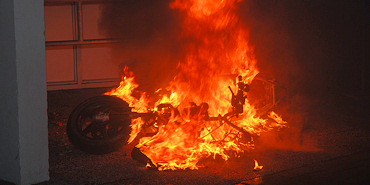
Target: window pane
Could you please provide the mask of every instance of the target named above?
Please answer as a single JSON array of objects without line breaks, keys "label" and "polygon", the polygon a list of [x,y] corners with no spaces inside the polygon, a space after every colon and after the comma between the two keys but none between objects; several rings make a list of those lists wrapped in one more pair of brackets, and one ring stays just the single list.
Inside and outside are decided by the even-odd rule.
[{"label": "window pane", "polygon": [[119,67],[120,59],[113,57],[112,53],[112,49],[106,45],[101,45],[99,46],[86,46],[81,48],[81,52],[82,72],[83,80],[100,80],[116,78],[120,79],[120,73],[122,69]]},{"label": "window pane", "polygon": [[103,33],[99,30],[99,23],[101,15],[101,9],[102,5],[96,4],[84,4],[82,5],[83,19],[83,34],[84,39],[101,39],[108,38],[108,36]]},{"label": "window pane", "polygon": [[53,82],[73,82],[75,78],[75,65],[73,52],[73,48],[70,46],[64,46],[62,47],[52,47],[46,48],[46,61],[47,81],[48,83]]},{"label": "window pane", "polygon": [[52,41],[69,40],[73,40],[73,33],[72,12],[72,6],[70,5],[58,5],[56,6],[45,6],[45,37],[46,41]]}]

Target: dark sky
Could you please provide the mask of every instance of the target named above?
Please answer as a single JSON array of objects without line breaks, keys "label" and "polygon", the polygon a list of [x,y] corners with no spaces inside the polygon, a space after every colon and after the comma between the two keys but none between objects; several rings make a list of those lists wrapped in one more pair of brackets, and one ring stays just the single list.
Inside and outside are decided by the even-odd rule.
[{"label": "dark sky", "polygon": [[[250,44],[254,46],[255,53],[262,76],[275,78],[289,89],[291,94],[300,93],[307,93],[312,95],[335,92],[352,93],[363,91],[370,93],[369,43],[369,1],[362,0],[246,0],[240,3],[238,13],[242,22],[250,31]],[[170,9],[168,4],[171,0],[156,1],[148,0],[128,0],[105,7],[101,23],[101,29],[114,37],[120,37],[127,41],[124,45],[125,51],[117,52],[123,55],[131,54],[121,62],[128,65],[137,73],[143,72],[138,77],[139,84],[149,83],[159,85],[169,80],[175,73],[175,67],[181,54],[181,43],[178,39],[181,22],[178,12]]]}]

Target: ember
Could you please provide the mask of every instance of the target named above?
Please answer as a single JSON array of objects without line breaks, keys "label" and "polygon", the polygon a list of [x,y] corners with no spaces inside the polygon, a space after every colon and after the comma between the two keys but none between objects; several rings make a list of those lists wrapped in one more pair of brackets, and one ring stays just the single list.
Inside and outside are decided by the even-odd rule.
[{"label": "ember", "polygon": [[262,170],[263,166],[260,166],[257,161],[258,160],[254,160],[255,165],[254,168],[255,171]]},{"label": "ember", "polygon": [[[125,74],[119,87],[105,94],[119,97],[128,103],[134,111],[143,113],[153,110],[167,115],[164,119],[154,121],[153,127],[157,130],[156,134],[149,137],[143,137],[138,141],[137,148],[150,159],[151,163],[157,166],[159,170],[176,169],[198,169],[197,163],[201,158],[219,155],[225,160],[229,159],[231,150],[236,156],[242,151],[253,149],[253,137],[273,128],[285,127],[285,122],[276,113],[271,112],[266,120],[257,116],[255,107],[249,103],[246,95],[248,84],[251,84],[258,72],[252,48],[248,44],[248,31],[239,22],[235,11],[240,0],[176,0],[169,5],[172,9],[177,10],[185,16],[182,25],[183,29],[182,36],[187,42],[185,59],[178,64],[179,72],[166,88],[171,94],[161,96],[153,109],[148,108],[149,103],[145,93],[141,93],[139,98],[133,97],[133,92],[138,86],[134,81],[134,76],[125,67]],[[129,142],[133,142],[138,135],[144,130],[145,120],[140,117],[132,120]],[[255,160],[258,169],[262,168]],[[236,85],[236,89],[229,87]],[[240,75],[237,83],[237,76]]]}]

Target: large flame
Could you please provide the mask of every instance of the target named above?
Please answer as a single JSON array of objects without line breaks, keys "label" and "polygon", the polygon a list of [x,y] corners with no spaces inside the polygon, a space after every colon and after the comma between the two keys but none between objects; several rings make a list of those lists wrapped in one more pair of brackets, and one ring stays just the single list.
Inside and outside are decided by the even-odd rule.
[{"label": "large flame", "polygon": [[[252,48],[248,44],[248,32],[240,23],[236,11],[239,0],[176,0],[170,4],[170,8],[179,10],[184,16],[182,38],[186,44],[186,58],[178,64],[179,72],[168,86],[171,96],[164,95],[155,105],[166,103],[171,104],[177,112],[172,111],[170,117],[165,124],[159,125],[158,133],[154,136],[141,138],[137,147],[157,165],[160,170],[171,169],[197,169],[197,162],[204,157],[220,155],[226,161],[230,156],[230,151],[240,152],[246,149],[253,148],[253,143],[248,141],[243,142],[237,129],[227,124],[223,124],[219,121],[205,121],[201,104],[206,102],[209,106],[208,112],[210,116],[223,115],[230,111],[231,106],[230,102],[231,96],[228,86],[235,87],[237,75],[242,76],[243,83],[250,84],[258,73]],[[255,109],[246,99],[243,114],[233,121],[236,126],[242,128],[252,134],[257,135],[274,127],[282,127],[285,123],[276,113],[271,112],[268,119],[257,118]],[[120,86],[107,93],[121,98],[126,101],[139,112],[146,112],[148,103],[143,93],[139,98],[135,98],[131,95],[137,86],[132,75],[126,72]],[[133,140],[142,129],[143,121],[139,118],[132,121],[132,131],[129,143]],[[191,113],[189,107],[199,107],[199,112]]]}]

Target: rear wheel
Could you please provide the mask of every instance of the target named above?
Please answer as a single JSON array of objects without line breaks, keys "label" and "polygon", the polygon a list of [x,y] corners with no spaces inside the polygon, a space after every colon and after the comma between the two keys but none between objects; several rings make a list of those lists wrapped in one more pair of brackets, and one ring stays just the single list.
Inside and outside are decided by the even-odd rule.
[{"label": "rear wheel", "polygon": [[128,103],[116,97],[112,96],[103,95],[90,98],[81,103],[72,111],[67,124],[67,134],[71,143],[80,149],[88,153],[97,154],[106,154],[117,150],[126,144],[131,130],[130,126],[131,120],[129,116],[131,110]]}]

